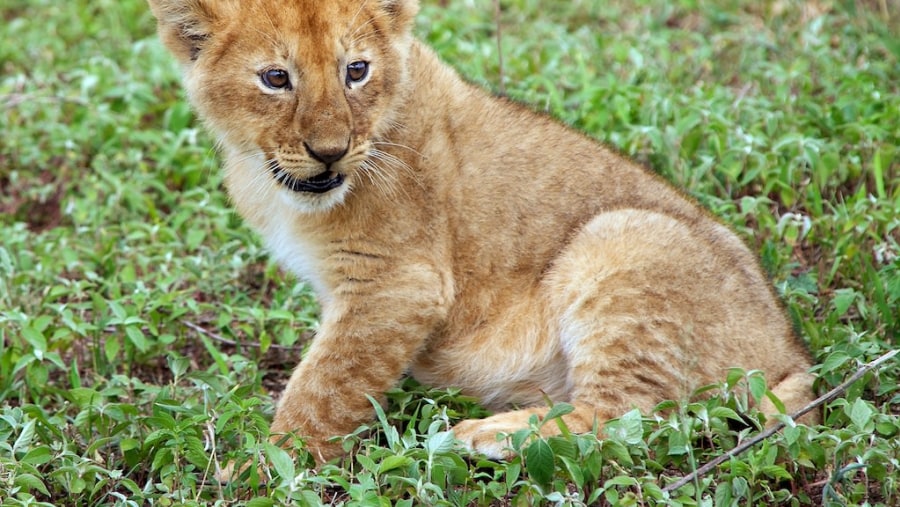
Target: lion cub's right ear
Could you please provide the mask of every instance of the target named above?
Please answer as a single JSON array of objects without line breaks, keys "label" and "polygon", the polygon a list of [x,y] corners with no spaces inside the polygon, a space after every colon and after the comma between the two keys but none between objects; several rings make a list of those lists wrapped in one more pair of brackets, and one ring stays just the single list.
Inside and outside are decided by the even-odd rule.
[{"label": "lion cub's right ear", "polygon": [[196,60],[205,43],[213,32],[216,25],[226,11],[234,7],[232,1],[224,0],[148,0],[149,5],[158,22],[158,32],[161,40],[183,65]]}]

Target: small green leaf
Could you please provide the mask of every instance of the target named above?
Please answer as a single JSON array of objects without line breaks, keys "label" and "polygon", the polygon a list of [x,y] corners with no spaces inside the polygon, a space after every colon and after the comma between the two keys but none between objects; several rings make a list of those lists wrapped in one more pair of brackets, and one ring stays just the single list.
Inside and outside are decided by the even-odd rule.
[{"label": "small green leaf", "polygon": [[116,359],[121,348],[121,342],[117,336],[110,336],[105,340],[104,345],[104,350],[106,358],[109,363],[113,363]]},{"label": "small green leaf", "polygon": [[52,455],[49,447],[42,446],[33,448],[22,457],[21,462],[36,466],[42,465],[51,461],[52,459]]},{"label": "small green leaf", "polygon": [[294,462],[289,453],[282,448],[271,443],[266,442],[265,446],[266,452],[269,461],[273,466],[275,470],[282,479],[289,480],[293,479],[295,475],[295,467]]},{"label": "small green leaf", "polygon": [[574,411],[574,407],[570,404],[562,402],[553,405],[547,413],[543,420],[540,425],[542,425],[557,418],[571,413]]},{"label": "small green leaf", "polygon": [[412,459],[408,457],[400,455],[391,455],[384,459],[378,466],[378,473],[382,474],[386,472],[406,466],[412,462]]},{"label": "small green leaf", "polygon": [[821,366],[820,372],[824,374],[833,371],[842,366],[848,361],[850,360],[850,356],[843,352],[835,352],[826,357]]},{"label": "small green leaf", "polygon": [[750,392],[754,400],[758,403],[763,399],[767,390],[765,378],[759,374],[749,376],[748,381]]},{"label": "small green leaf", "polygon": [[874,411],[862,398],[857,398],[854,403],[850,406],[848,415],[853,425],[860,430],[866,431],[867,426],[871,423]]},{"label": "small green leaf", "polygon": [[132,450],[140,448],[140,442],[138,439],[130,438],[125,438],[119,441],[119,446],[122,452],[126,452]]},{"label": "small green leaf", "polygon": [[546,485],[550,483],[552,479],[554,471],[554,457],[552,449],[545,440],[539,438],[532,441],[525,450],[525,460],[526,470],[529,476],[538,483],[542,485]]},{"label": "small green leaf", "polygon": [[573,483],[579,488],[584,487],[585,483],[584,471],[581,465],[573,460],[566,457],[560,457]]},{"label": "small green leaf", "polygon": [[606,432],[613,438],[629,445],[635,445],[639,443],[643,440],[643,432],[642,417],[639,410],[635,409],[625,414],[618,419],[608,422],[606,426]]},{"label": "small green leaf", "polygon": [[42,333],[29,325],[21,330],[21,336],[31,345],[33,354],[39,359],[42,359],[44,353],[47,349],[47,343],[46,339]]},{"label": "small green leaf", "polygon": [[126,334],[131,342],[141,352],[145,352],[150,349],[150,344],[146,339],[142,330],[135,326],[127,326],[125,329]]},{"label": "small green leaf", "polygon": [[455,439],[452,431],[442,431],[429,436],[424,442],[423,446],[429,455],[433,456],[437,454],[449,452],[453,447]]},{"label": "small green leaf", "polygon": [[761,471],[769,477],[777,479],[789,480],[793,477],[781,466],[777,465],[767,465],[762,467]]},{"label": "small green leaf", "polygon": [[158,470],[165,465],[174,462],[174,455],[172,449],[168,448],[162,448],[157,451],[153,458],[151,465],[151,471],[155,471]]},{"label": "small green leaf", "polygon": [[601,449],[604,455],[616,461],[621,465],[630,466],[633,464],[633,460],[630,455],[630,454],[625,446],[618,442],[613,440],[604,440]]},{"label": "small green leaf", "polygon": [[740,422],[743,420],[739,414],[733,410],[727,407],[722,406],[718,406],[710,409],[709,416],[714,418],[727,419]]},{"label": "small green leaf", "polygon": [[688,441],[684,434],[680,432],[672,432],[669,437],[667,454],[670,456],[682,456],[690,452],[690,446]]},{"label": "small green leaf", "polygon": [[787,413],[787,410],[783,402],[770,390],[766,390],[765,395],[772,403],[774,405],[776,410],[780,413]]},{"label": "small green leaf", "polygon": [[46,496],[50,496],[50,493],[42,481],[37,477],[31,474],[23,474],[15,476],[14,484],[19,487],[23,488],[28,491],[36,490]]},{"label": "small green leaf", "polygon": [[199,470],[204,470],[208,468],[209,464],[209,458],[204,449],[202,441],[198,438],[193,436],[186,439],[184,453],[186,459]]},{"label": "small green leaf", "polygon": [[86,481],[80,477],[71,477],[69,485],[68,493],[72,494],[79,495],[86,489],[87,485]]},{"label": "small green leaf", "polygon": [[186,357],[178,355],[169,355],[167,358],[167,362],[170,370],[176,378],[183,376],[190,366],[190,360]]},{"label": "small green leaf", "polygon": [[374,473],[378,470],[378,466],[376,464],[373,459],[366,455],[362,454],[357,454],[356,459],[363,467],[366,470]]},{"label": "small green leaf", "polygon": [[548,443],[553,451],[555,457],[564,457],[575,460],[577,453],[576,444],[571,439],[560,436],[555,436],[547,439]]},{"label": "small green leaf", "polygon": [[621,475],[613,478],[605,482],[604,485],[605,488],[609,488],[611,486],[622,486],[629,487],[638,486],[639,482],[635,478],[628,476]]},{"label": "small green leaf", "polygon": [[24,425],[19,436],[13,445],[12,450],[14,452],[27,449],[30,445],[35,434],[36,420],[30,418]]},{"label": "small green leaf", "polygon": [[92,406],[97,406],[97,402],[103,399],[102,395],[95,390],[90,388],[73,388],[68,391],[69,399],[80,408],[86,408]]},{"label": "small green leaf", "polygon": [[744,370],[737,368],[731,368],[728,372],[726,378],[726,384],[728,388],[734,388],[745,376]]},{"label": "small green leaf", "polygon": [[853,288],[836,289],[832,304],[834,307],[834,312],[836,317],[841,317],[845,315],[851,306],[856,300],[858,296],[857,292]]}]

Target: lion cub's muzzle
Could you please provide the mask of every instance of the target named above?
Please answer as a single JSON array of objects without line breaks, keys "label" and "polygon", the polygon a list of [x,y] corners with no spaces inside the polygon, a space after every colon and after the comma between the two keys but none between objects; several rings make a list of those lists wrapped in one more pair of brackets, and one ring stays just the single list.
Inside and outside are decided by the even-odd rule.
[{"label": "lion cub's muzzle", "polygon": [[295,192],[304,192],[321,194],[339,187],[344,183],[345,178],[343,174],[332,170],[332,166],[346,155],[347,148],[332,150],[315,150],[305,143],[303,144],[310,157],[324,166],[324,171],[309,178],[299,178],[291,174],[275,161],[270,162],[270,168],[278,183]]},{"label": "lion cub's muzzle", "polygon": [[344,183],[344,175],[328,170],[307,179],[300,179],[289,174],[276,163],[271,163],[271,170],[277,182],[289,189],[295,192],[324,193],[339,187]]}]

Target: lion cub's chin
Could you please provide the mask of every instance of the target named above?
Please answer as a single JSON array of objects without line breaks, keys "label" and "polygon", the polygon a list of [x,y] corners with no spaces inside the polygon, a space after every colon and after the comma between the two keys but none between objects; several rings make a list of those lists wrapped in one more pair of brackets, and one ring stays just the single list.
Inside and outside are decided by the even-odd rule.
[{"label": "lion cub's chin", "polygon": [[292,209],[298,212],[306,214],[323,213],[343,204],[344,201],[351,188],[351,184],[348,178],[345,177],[345,181],[340,186],[328,191],[324,193],[316,193],[292,190],[279,183],[278,194],[280,199]]}]

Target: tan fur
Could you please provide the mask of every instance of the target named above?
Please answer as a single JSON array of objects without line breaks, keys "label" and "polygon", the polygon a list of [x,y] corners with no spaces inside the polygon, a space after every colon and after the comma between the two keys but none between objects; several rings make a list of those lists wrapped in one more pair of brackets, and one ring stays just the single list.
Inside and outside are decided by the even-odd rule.
[{"label": "tan fur", "polygon": [[[576,405],[566,422],[572,431],[583,432],[634,407],[647,412],[664,399],[686,399],[698,387],[723,380],[729,367],[764,370],[775,393],[794,411],[812,398],[809,356],[795,335],[755,258],[732,232],[652,173],[554,121],[467,84],[408,33],[418,6],[416,0],[149,0],[163,40],[183,66],[189,99],[218,139],[224,158],[227,189],[241,215],[261,233],[277,260],[312,283],[322,305],[321,328],[308,354],[294,372],[279,404],[272,431],[302,434],[323,460],[340,454],[327,438],[347,433],[373,417],[366,393],[379,398],[407,372],[433,386],[458,386],[500,413],[484,420],[468,420],[455,427],[457,436],[474,450],[500,457],[504,452],[495,434],[523,428],[531,414],[545,414],[544,397]],[[275,180],[274,165],[299,181],[344,177],[341,185],[325,193],[292,190]],[[260,77],[269,68],[288,72],[291,88],[269,88]],[[369,62],[369,75],[358,83],[347,80],[348,64]],[[339,158],[329,166],[322,155]]]}]

